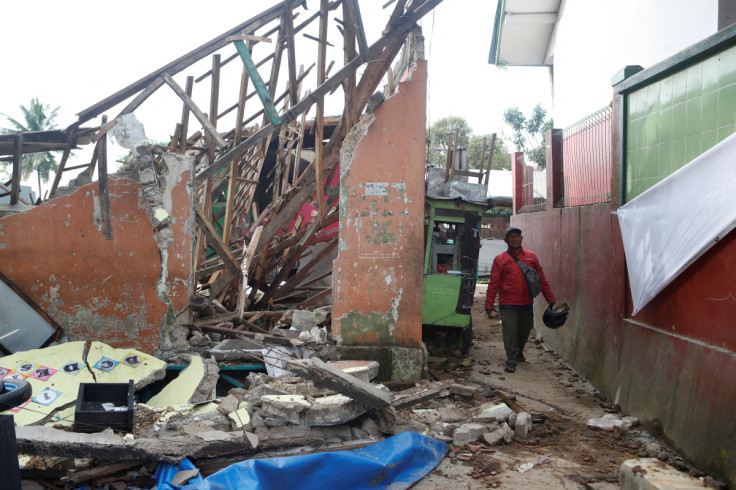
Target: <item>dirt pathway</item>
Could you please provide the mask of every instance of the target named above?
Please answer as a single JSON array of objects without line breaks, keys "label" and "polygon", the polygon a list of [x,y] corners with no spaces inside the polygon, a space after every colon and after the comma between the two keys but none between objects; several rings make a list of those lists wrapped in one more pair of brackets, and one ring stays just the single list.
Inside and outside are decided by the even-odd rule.
[{"label": "dirt pathway", "polygon": [[[436,469],[413,487],[420,490],[453,488],[564,489],[618,489],[617,474],[623,461],[641,456],[659,457],[676,466],[687,467],[677,454],[637,426],[622,435],[585,427],[588,420],[615,412],[609,401],[544,345],[534,331],[524,353],[528,362],[519,364],[514,374],[503,372],[505,356],[501,334],[500,318],[488,319],[483,308],[486,286],[478,285],[472,314],[475,333],[474,343],[465,359],[473,359],[471,367],[461,368],[462,357],[455,357],[437,341],[428,340],[429,354],[448,358],[443,364],[430,364],[430,371],[453,375],[460,383],[464,380],[501,390],[530,413],[544,415],[546,420],[535,425],[526,439],[490,447],[479,444],[471,449],[472,458],[469,462],[458,459],[467,448],[454,448]],[[535,463],[534,467],[522,473],[515,469],[524,462]]]}]

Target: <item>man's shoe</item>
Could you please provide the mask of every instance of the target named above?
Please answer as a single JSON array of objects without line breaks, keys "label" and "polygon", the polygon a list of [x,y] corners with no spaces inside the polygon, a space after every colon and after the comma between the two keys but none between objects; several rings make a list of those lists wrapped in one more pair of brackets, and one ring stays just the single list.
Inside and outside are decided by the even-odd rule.
[{"label": "man's shoe", "polygon": [[507,361],[504,370],[505,372],[510,373],[514,373],[516,368],[517,367],[513,364]]},{"label": "man's shoe", "polygon": [[527,362],[525,357],[524,357],[523,353],[520,353],[517,358],[517,361],[521,363],[522,362]]}]

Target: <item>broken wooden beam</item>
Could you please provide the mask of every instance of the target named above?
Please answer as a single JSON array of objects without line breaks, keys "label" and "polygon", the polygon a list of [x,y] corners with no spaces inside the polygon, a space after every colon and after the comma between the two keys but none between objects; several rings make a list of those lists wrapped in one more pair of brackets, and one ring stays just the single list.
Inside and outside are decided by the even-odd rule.
[{"label": "broken wooden beam", "polygon": [[249,51],[244,42],[240,40],[235,40],[233,42],[247,70],[254,87],[260,98],[267,116],[273,126],[277,126],[281,123],[281,119],[273,103],[273,101],[253,61]]},{"label": "broken wooden beam", "polygon": [[195,206],[195,210],[196,220],[207,239],[207,241],[213,248],[221,258],[225,264],[225,268],[232,274],[239,274],[240,268],[238,263],[231,253],[229,247],[219,236],[212,225],[210,221],[199,206]]},{"label": "broken wooden beam", "polygon": [[415,388],[411,388],[397,394],[396,395],[392,404],[395,409],[404,409],[424,402],[443,397],[446,397],[450,395],[450,390],[448,386],[441,386],[439,387],[432,387],[423,389],[419,391]]},{"label": "broken wooden beam", "polygon": [[17,205],[19,200],[22,170],[23,148],[23,133],[20,132],[14,135],[13,144],[13,158],[11,186],[10,203],[12,205]]},{"label": "broken wooden beam", "polygon": [[[111,213],[108,183],[107,154],[107,136],[103,135],[99,141],[100,148],[98,160],[98,166],[99,178],[98,176],[100,217],[103,236],[104,240],[112,240],[113,236],[113,232],[111,218]],[[104,115],[102,120],[104,125],[106,118]]]},{"label": "broken wooden beam", "polygon": [[192,112],[207,132],[213,139],[218,147],[226,146],[226,143],[206,116],[186,93],[173,79],[168,73],[163,73],[161,76],[166,83],[177,95]]}]

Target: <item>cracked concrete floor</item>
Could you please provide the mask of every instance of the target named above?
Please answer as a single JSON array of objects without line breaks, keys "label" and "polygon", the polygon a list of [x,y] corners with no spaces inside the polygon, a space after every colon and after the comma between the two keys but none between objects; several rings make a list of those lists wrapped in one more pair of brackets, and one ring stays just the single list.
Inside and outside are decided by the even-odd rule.
[{"label": "cracked concrete floor", "polygon": [[[517,403],[530,412],[547,415],[547,420],[542,424],[536,424],[525,441],[514,441],[508,445],[500,444],[475,453],[470,461],[460,461],[452,450],[432,472],[411,488],[422,490],[454,488],[458,489],[495,488],[520,489],[618,489],[617,476],[622,461],[641,456],[656,456],[665,453],[672,459],[678,454],[637,426],[618,439],[611,433],[585,427],[587,420],[605,415],[611,403],[583,378],[572,370],[553,352],[546,351],[534,331],[525,352],[528,363],[520,363],[515,374],[503,373],[504,354],[499,316],[490,320],[483,310],[487,286],[479,284],[476,289],[473,316],[475,339],[465,359],[472,359],[472,367],[463,369],[453,366],[453,361],[458,362],[463,358],[453,359],[447,350],[438,352],[427,341],[430,354],[447,357],[450,364],[434,365],[435,370],[454,376],[460,382],[466,380],[496,388],[510,396],[515,396]],[[546,461],[523,473],[513,469],[523,462],[536,463]]]}]

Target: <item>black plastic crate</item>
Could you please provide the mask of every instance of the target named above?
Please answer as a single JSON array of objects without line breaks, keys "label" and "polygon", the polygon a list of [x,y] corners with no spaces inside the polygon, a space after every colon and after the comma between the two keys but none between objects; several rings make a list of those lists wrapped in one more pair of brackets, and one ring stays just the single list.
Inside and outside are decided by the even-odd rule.
[{"label": "black plastic crate", "polygon": [[[134,383],[132,379],[127,383],[80,383],[79,388],[75,416],[74,432],[98,432],[107,428],[123,432],[132,432],[134,409]],[[117,407],[127,407],[126,411],[107,411],[103,408],[102,403],[112,403]]]}]

